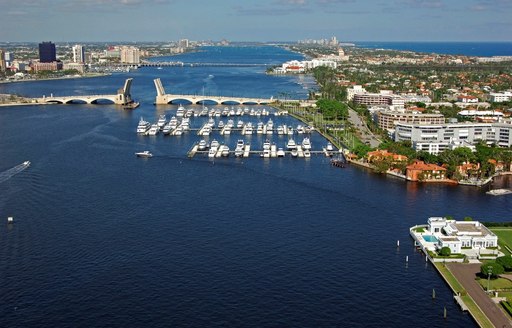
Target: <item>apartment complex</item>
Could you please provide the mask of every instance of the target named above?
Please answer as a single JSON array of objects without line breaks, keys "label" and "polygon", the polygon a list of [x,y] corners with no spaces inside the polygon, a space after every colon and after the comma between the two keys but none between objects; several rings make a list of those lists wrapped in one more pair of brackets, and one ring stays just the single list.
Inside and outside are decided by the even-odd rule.
[{"label": "apartment complex", "polygon": [[445,124],[445,117],[441,114],[424,114],[415,112],[407,111],[379,111],[377,114],[377,121],[379,128],[389,130],[395,129],[395,123],[427,124]]},{"label": "apartment complex", "polygon": [[471,123],[425,124],[397,123],[395,127],[395,141],[410,141],[416,151],[426,151],[432,154],[437,154],[447,149],[451,149],[462,146],[473,147],[476,142],[483,141],[489,144],[495,144],[502,147],[512,147],[512,124],[500,123]]}]

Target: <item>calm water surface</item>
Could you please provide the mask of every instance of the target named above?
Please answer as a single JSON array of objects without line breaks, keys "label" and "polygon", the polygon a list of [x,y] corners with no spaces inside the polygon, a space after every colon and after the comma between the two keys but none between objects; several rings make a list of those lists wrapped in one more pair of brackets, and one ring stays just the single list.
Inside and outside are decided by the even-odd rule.
[{"label": "calm water surface", "polygon": [[[191,132],[180,137],[142,137],[134,133],[140,116],[155,122],[160,114],[174,114],[176,106],[152,106],[155,94],[151,79],[159,77],[180,92],[199,92],[202,88],[254,96],[270,96],[281,90],[304,96],[303,84],[311,82],[294,77],[273,77],[262,74],[263,68],[194,68],[140,69],[132,73],[102,78],[0,85],[0,91],[34,95],[49,94],[108,93],[120,87],[127,76],[134,77],[133,95],[144,103],[134,111],[122,111],[111,105],[0,107],[0,172],[5,172],[25,160],[33,162],[29,168],[0,182],[0,261],[0,327],[160,327],[179,326],[410,327],[473,327],[475,323],[453,303],[451,292],[431,265],[414,249],[407,228],[426,221],[429,216],[448,215],[498,221],[510,220],[512,197],[489,197],[481,190],[465,187],[414,184],[378,175],[354,167],[332,168],[326,158],[313,156],[310,160],[288,158],[265,160],[260,158],[211,160],[201,156],[187,160],[186,151],[200,138]],[[240,136],[235,133],[230,136],[211,135],[233,147]],[[133,152],[150,149],[155,156],[148,160],[136,158]],[[326,145],[321,135],[311,135],[314,150]],[[264,139],[256,135],[244,138],[259,149]],[[272,117],[275,123],[299,124],[290,117]],[[271,140],[282,146],[288,139],[274,135]],[[265,49],[276,56],[280,60],[283,50]],[[192,127],[199,127],[205,119],[193,118]],[[7,226],[6,217],[15,216],[15,225]],[[443,307],[447,307],[448,319],[443,319]],[[256,123],[261,119],[243,117]],[[253,60],[261,60],[253,50]],[[434,287],[437,298],[430,299]]]}]

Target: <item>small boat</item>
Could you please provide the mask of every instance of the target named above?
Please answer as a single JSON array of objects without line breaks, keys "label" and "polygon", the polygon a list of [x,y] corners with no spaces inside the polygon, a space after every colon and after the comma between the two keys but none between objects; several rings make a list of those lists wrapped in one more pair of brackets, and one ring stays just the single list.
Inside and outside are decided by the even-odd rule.
[{"label": "small boat", "polygon": [[26,161],[22,163],[24,164],[23,165],[27,167],[30,166],[31,162],[30,161]]},{"label": "small boat", "polygon": [[138,157],[149,158],[153,156],[151,152],[146,150],[147,151],[138,152],[134,154]]},{"label": "small boat", "polygon": [[283,157],[285,156],[285,152],[283,148],[278,148],[277,152],[276,153],[277,157]]},{"label": "small boat", "polygon": [[309,149],[305,149],[307,150],[304,150],[304,157],[306,158],[310,158],[311,156],[310,150]]},{"label": "small boat", "polygon": [[236,127],[239,129],[243,128],[244,123],[243,120],[238,120],[237,123]]},{"label": "small boat", "polygon": [[270,146],[271,146],[270,142],[267,138],[263,144],[263,148],[264,152],[266,150],[270,150]]},{"label": "small boat", "polygon": [[304,132],[304,127],[302,125],[298,125],[296,129],[298,134],[303,134]]},{"label": "small boat", "polygon": [[225,125],[223,121],[221,119],[218,123],[218,128],[220,129],[224,128]]},{"label": "small boat", "polygon": [[496,196],[511,194],[512,192],[512,190],[506,189],[496,189],[488,191],[487,190],[486,194]]},{"label": "small boat", "polygon": [[298,151],[295,147],[295,149],[292,149],[291,152],[291,156],[293,157],[297,157],[298,155]]},{"label": "small boat", "polygon": [[133,102],[133,101],[129,103],[123,105],[123,109],[129,109],[127,110],[133,109],[137,109],[135,108],[139,107],[140,103],[138,102]]},{"label": "small boat", "polygon": [[332,143],[328,142],[326,148],[327,151],[333,151],[334,149]]}]

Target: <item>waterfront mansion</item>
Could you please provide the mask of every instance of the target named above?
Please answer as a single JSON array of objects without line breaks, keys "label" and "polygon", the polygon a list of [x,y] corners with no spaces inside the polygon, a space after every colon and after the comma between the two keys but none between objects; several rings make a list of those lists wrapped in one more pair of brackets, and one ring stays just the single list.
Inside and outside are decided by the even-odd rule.
[{"label": "waterfront mansion", "polygon": [[482,250],[488,248],[496,248],[498,245],[498,237],[486,227],[478,221],[460,221],[452,220],[442,217],[430,217],[427,222],[428,224],[411,228],[411,234],[415,240],[428,250],[437,251],[444,247],[449,247],[452,253],[457,254],[464,253],[464,250]]}]

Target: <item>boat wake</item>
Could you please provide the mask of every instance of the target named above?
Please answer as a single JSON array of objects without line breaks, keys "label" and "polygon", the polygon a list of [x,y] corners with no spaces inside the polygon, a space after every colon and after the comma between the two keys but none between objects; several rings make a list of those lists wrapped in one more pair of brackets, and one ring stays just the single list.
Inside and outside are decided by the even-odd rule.
[{"label": "boat wake", "polygon": [[16,166],[1,173],[0,174],[0,183],[2,183],[8,180],[14,176],[15,175],[23,171],[29,167],[31,162],[27,161],[23,163]]}]

